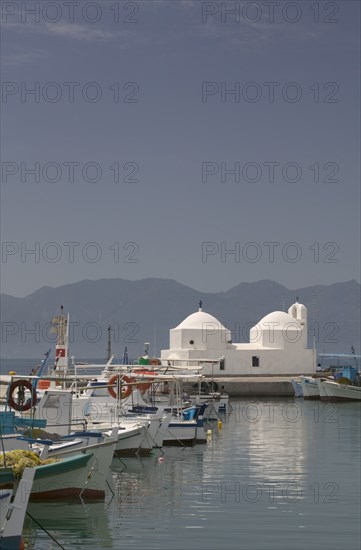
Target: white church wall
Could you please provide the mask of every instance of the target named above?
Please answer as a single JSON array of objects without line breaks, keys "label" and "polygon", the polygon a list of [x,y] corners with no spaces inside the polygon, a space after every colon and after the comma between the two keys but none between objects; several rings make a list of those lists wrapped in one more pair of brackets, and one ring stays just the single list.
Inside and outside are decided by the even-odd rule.
[{"label": "white church wall", "polygon": [[[162,360],[175,359],[181,360],[185,363],[205,360],[217,362],[212,366],[208,363],[204,364],[204,373],[216,375],[258,375],[297,374],[315,372],[315,355],[313,349],[307,349],[307,309],[297,302],[289,308],[288,313],[282,312],[274,312],[267,315],[256,325],[250,330],[250,344],[230,344],[231,332],[227,329],[215,318],[206,313],[202,309],[186,318],[180,325],[170,331],[170,348],[161,352]],[[224,362],[219,363],[220,358],[224,358]]]}]

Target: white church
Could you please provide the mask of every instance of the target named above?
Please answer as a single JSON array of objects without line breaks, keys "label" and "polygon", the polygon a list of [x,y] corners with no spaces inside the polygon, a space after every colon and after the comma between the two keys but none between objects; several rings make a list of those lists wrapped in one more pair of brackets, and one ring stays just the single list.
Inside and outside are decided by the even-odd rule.
[{"label": "white church", "polygon": [[226,375],[256,375],[267,376],[272,375],[303,374],[315,372],[316,368],[316,351],[307,347],[307,310],[305,306],[297,301],[289,308],[288,312],[277,311],[270,313],[261,319],[250,331],[250,343],[233,343],[231,339],[231,331],[225,327],[213,316],[203,311],[201,301],[198,311],[190,315],[176,327],[170,330],[170,348],[161,352],[161,359],[163,364],[173,364],[177,366],[190,365],[203,365],[203,373],[207,375],[221,376]]}]

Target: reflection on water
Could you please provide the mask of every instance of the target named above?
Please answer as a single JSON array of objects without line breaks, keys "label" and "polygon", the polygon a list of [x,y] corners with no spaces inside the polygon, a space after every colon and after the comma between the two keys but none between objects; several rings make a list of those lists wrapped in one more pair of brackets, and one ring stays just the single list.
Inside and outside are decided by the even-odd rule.
[{"label": "reflection on water", "polygon": [[[109,490],[105,503],[78,505],[32,504],[28,511],[66,548],[165,549],[197,548],[202,549],[303,550],[307,548],[314,550],[360,550],[360,408],[358,404],[332,405],[312,402],[265,399],[234,401],[232,415],[224,418],[221,431],[214,422],[209,427],[212,431],[207,445],[193,448],[166,448],[163,456],[159,450],[148,458],[112,460],[112,494]],[[27,520],[26,535],[30,548],[41,550],[55,547],[46,534]]]},{"label": "reflection on water", "polygon": [[[69,549],[77,547],[88,548],[113,548],[113,542],[107,513],[104,503],[84,503],[79,500],[79,504],[72,503],[33,503],[29,504],[27,517],[24,528],[24,533],[25,547],[28,549],[49,548],[49,544],[51,540],[47,534],[40,528],[38,524],[45,528],[57,541],[64,540],[64,546]],[[35,522],[30,518],[34,518]]]}]

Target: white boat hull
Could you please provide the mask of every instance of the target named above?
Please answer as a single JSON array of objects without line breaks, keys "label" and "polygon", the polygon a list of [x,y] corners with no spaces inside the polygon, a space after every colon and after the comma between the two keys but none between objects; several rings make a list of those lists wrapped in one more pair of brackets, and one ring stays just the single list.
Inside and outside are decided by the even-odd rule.
[{"label": "white boat hull", "polygon": [[317,379],[318,390],[319,390],[320,399],[323,400],[327,398],[327,393],[324,384],[325,381],[326,380],[318,378],[320,379]]},{"label": "white boat hull", "polygon": [[319,389],[315,378],[303,376],[301,378],[300,376],[300,381],[302,389],[304,399],[320,399]]},{"label": "white boat hull", "polygon": [[299,380],[292,379],[291,382],[292,386],[294,390],[295,396],[296,398],[303,397],[303,393],[302,386]]},{"label": "white boat hull", "polygon": [[[153,448],[147,443],[146,432],[146,428],[142,425],[133,425],[129,426],[119,426],[117,444],[116,442],[114,453],[117,456],[129,457],[130,456],[148,456]],[[111,435],[112,426],[104,430],[107,435]]]},{"label": "white boat hull", "polygon": [[323,384],[324,389],[327,395],[322,399],[330,401],[361,401],[361,387],[342,384],[336,382],[328,381],[324,381]]},{"label": "white boat hull", "polygon": [[[71,451],[73,450],[49,453],[49,457],[60,459],[69,456],[74,456],[80,452],[84,454],[91,454],[92,456],[89,466],[90,465],[88,477],[84,490],[84,492],[92,494],[93,493],[97,495],[97,498],[104,498],[107,478],[115,450],[116,442],[114,439],[108,438],[110,439],[96,444],[87,446],[80,451],[79,450]],[[81,494],[82,497],[84,493]]]},{"label": "white boat hull", "polygon": [[197,435],[196,432],[197,427],[195,421],[172,421],[167,429],[161,431],[163,439],[163,446],[191,446],[195,444]]},{"label": "white boat hull", "polygon": [[[104,491],[100,491],[96,489],[87,489],[87,485],[88,479],[93,462],[91,453],[87,454],[78,453],[73,456],[68,456],[55,463],[38,466],[35,469],[35,474],[30,497],[30,501],[36,500],[71,499],[79,497],[81,495],[85,498],[104,498]],[[5,479],[6,486],[17,484],[10,472],[8,479]]]},{"label": "white boat hull", "polygon": [[[80,467],[58,473],[52,473],[51,471],[43,477],[37,477],[37,471],[34,481],[30,498],[31,501],[40,500],[57,500],[62,498],[67,499],[75,498],[79,497],[85,487],[90,469],[91,455],[88,462]],[[103,498],[104,495],[97,492],[85,491],[84,498]],[[41,466],[37,470],[45,467]],[[76,457],[69,457],[70,459]]]},{"label": "white boat hull", "polygon": [[[145,426],[145,433],[144,438],[141,444],[141,449],[151,451],[153,447],[157,448],[162,446],[163,440],[160,429],[161,425],[166,421],[165,417],[163,418],[161,412],[156,414],[142,415],[135,416],[133,415],[120,417],[123,426],[128,424],[126,423],[134,423],[136,417],[136,422],[141,425]],[[168,425],[168,422],[165,423]]]},{"label": "white boat hull", "polygon": [[163,446],[192,446],[198,443],[206,443],[207,439],[205,434],[202,420],[172,420],[167,428],[162,430],[161,427],[161,433],[163,437]]}]

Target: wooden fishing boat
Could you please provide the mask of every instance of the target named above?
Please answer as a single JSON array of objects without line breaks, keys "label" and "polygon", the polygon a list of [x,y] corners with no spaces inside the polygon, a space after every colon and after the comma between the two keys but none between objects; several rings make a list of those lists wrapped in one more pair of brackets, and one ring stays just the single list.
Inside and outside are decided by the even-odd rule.
[{"label": "wooden fishing boat", "polygon": [[[55,462],[38,466],[35,469],[34,479],[29,500],[66,499],[73,499],[81,495],[83,498],[96,499],[104,497],[104,490],[89,485],[88,480],[94,461],[92,461],[93,453],[79,453],[72,456],[65,457]],[[0,483],[0,488],[7,488],[16,486],[17,481],[14,473],[11,468],[6,468],[7,472],[2,472]]]},{"label": "wooden fishing boat", "polygon": [[323,400],[334,401],[342,401],[346,402],[351,401],[361,401],[361,386],[355,386],[355,385],[339,383],[335,381],[327,380],[323,380],[322,385],[326,394],[323,398]]}]

